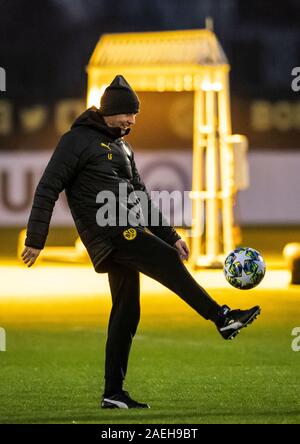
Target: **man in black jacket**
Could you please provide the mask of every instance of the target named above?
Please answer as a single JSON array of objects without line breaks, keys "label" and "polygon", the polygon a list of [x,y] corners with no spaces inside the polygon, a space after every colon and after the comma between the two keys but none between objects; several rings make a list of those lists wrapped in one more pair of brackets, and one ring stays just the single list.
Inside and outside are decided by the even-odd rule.
[{"label": "man in black jacket", "polygon": [[[189,255],[188,247],[153,203],[138,172],[131,147],[123,138],[135,123],[136,115],[139,111],[139,99],[126,80],[119,74],[106,89],[101,99],[100,109],[93,107],[85,111],[73,124],[70,131],[63,135],[50,160],[37,187],[27,227],[27,235],[22,255],[24,263],[31,267],[44,247],[54,206],[61,191],[65,190],[69,207],[80,237],[88,252],[96,272],[107,272],[112,296],[112,308],[109,321],[105,365],[105,388],[101,404],[102,408],[148,408],[148,405],[133,400],[123,388],[132,340],[138,325],[140,314],[140,304],[139,271],[158,281],[173,291],[206,319],[213,321],[224,339],[232,339],[261,312],[258,306],[248,310],[231,310],[226,306],[220,307],[194,279],[183,264]],[[114,200],[108,204],[106,197],[113,196]],[[125,217],[126,223],[121,222],[121,214]],[[122,188],[126,190],[125,195],[121,193]]]}]

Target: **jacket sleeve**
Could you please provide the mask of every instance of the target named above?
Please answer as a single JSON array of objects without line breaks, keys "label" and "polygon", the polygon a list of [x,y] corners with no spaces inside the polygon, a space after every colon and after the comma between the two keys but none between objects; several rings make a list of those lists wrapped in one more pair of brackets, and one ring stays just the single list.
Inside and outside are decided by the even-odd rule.
[{"label": "jacket sleeve", "polygon": [[[148,224],[147,226],[152,233],[163,240],[169,244],[173,246],[177,240],[181,238],[176,231],[168,222],[159,209],[154,203],[151,199],[146,187],[139,174],[135,163],[133,151],[132,152],[132,173],[133,175],[132,184],[135,190],[142,191],[146,194],[148,201]],[[154,220],[158,220],[160,224],[156,225],[151,225],[151,214],[156,213]]]},{"label": "jacket sleeve", "polygon": [[49,230],[49,226],[54,206],[61,192],[65,189],[72,179],[76,171],[79,159],[79,155],[76,151],[76,144],[73,136],[67,132],[60,140],[48,163],[42,176],[37,186],[30,215],[27,226],[27,234],[25,244],[27,246],[43,250]]}]

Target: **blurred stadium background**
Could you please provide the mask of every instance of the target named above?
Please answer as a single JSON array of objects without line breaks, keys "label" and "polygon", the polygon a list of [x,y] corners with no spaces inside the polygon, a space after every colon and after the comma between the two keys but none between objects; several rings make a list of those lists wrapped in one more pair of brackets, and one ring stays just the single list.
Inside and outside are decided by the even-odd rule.
[{"label": "blurred stadium background", "polygon": [[[129,1],[117,0],[50,0],[26,2],[22,0],[0,1],[0,65],[6,72],[6,90],[0,93],[0,325],[6,332],[6,352],[0,352],[1,384],[0,422],[193,423],[218,422],[299,422],[300,414],[298,378],[300,353],[292,351],[292,330],[300,324],[299,286],[290,284],[290,269],[282,253],[286,243],[300,242],[299,170],[300,164],[300,93],[292,89],[292,69],[300,65],[300,8],[298,0],[288,0],[274,3],[269,0],[202,0]],[[233,133],[246,135],[249,141],[249,187],[238,193],[234,209],[237,243],[257,248],[267,261],[267,275],[259,287],[246,293],[229,287],[220,270],[193,270],[197,279],[219,302],[242,308],[255,303],[261,304],[263,313],[257,324],[231,344],[221,342],[214,329],[193,313],[174,295],[148,278],[142,277],[142,320],[133,348],[128,377],[128,386],[135,395],[148,401],[154,408],[147,413],[126,412],[102,413],[97,406],[102,387],[105,337],[110,305],[109,289],[106,275],[97,275],[82,250],[74,261],[74,246],[77,236],[63,192],[54,212],[47,244],[49,255],[29,269],[17,258],[23,241],[19,234],[26,226],[36,185],[56,143],[77,115],[86,108],[87,88],[86,68],[100,35],[110,33],[195,29],[203,28],[207,16],[213,17],[215,32],[231,65],[230,78],[231,110]],[[191,190],[193,108],[191,92],[139,93],[144,108],[130,139],[136,152],[141,173],[149,189]],[[57,250],[64,255],[64,261],[57,260]]]}]

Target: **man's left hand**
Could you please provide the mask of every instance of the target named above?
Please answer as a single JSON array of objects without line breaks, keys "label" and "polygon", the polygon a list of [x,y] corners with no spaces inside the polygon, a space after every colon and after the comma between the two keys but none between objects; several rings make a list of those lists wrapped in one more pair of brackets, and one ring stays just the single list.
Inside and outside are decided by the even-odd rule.
[{"label": "man's left hand", "polygon": [[178,239],[174,245],[175,247],[178,251],[180,255],[181,260],[187,260],[189,256],[189,250],[185,241],[181,239]]}]

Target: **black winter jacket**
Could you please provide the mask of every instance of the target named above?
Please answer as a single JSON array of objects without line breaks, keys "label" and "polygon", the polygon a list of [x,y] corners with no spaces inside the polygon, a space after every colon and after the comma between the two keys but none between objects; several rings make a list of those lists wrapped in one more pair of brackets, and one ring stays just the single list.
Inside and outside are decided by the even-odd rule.
[{"label": "black winter jacket", "polygon": [[122,139],[120,128],[109,128],[95,106],[87,110],[77,118],[70,130],[62,136],[39,182],[35,192],[33,204],[27,227],[27,234],[25,245],[34,248],[43,249],[46,241],[53,209],[60,193],[65,189],[67,200],[79,235],[88,252],[96,272],[105,272],[104,261],[113,249],[111,238],[125,229],[125,226],[98,226],[96,219],[96,213],[101,205],[96,202],[96,195],[103,190],[110,190],[118,199],[119,183],[126,183],[128,191],[140,190],[147,192],[149,211],[155,207],[160,216],[160,226],[148,226],[149,230],[172,246],[180,237],[176,232],[173,227],[165,225],[166,221],[159,211],[152,202],[144,184],[139,175],[134,160],[134,154],[129,144]]}]

